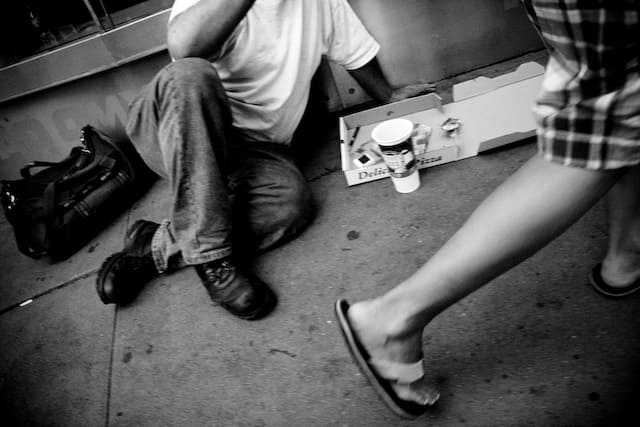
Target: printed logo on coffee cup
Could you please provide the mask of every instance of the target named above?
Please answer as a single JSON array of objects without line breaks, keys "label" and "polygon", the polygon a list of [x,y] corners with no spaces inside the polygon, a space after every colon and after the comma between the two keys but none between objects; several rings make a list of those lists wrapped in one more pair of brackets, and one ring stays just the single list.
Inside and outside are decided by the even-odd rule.
[{"label": "printed logo on coffee cup", "polygon": [[417,167],[414,154],[412,150],[410,138],[396,145],[381,147],[383,159],[389,170],[391,176],[397,178],[402,178],[407,176],[414,172]]}]

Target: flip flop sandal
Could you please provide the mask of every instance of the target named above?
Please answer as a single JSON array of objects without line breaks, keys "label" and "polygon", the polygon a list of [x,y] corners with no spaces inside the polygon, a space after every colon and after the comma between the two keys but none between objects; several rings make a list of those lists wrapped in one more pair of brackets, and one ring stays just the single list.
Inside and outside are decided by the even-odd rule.
[{"label": "flip flop sandal", "polygon": [[392,387],[392,384],[404,384],[408,385],[424,377],[423,360],[410,364],[381,360],[371,360],[367,351],[354,334],[347,316],[349,305],[346,300],[337,300],[335,307],[335,311],[342,333],[350,352],[369,382],[383,402],[397,415],[404,418],[414,419],[423,414],[430,405],[423,405],[401,399]]},{"label": "flip flop sandal", "polygon": [[612,287],[605,282],[601,274],[601,270],[602,264],[600,263],[593,267],[593,268],[589,275],[589,280],[591,284],[595,289],[595,290],[604,295],[611,298],[618,298],[627,296],[639,290],[640,290],[640,279],[638,279],[630,285],[623,287]]}]

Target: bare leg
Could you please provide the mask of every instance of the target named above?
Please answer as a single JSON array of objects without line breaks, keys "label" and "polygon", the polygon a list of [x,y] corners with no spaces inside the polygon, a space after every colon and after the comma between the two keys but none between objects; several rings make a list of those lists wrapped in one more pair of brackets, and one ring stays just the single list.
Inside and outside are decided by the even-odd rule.
[{"label": "bare leg", "polygon": [[[530,256],[557,236],[578,219],[613,186],[623,172],[599,172],[567,167],[548,162],[536,155],[483,201],[467,221],[445,245],[422,267],[409,278],[379,298],[353,304],[348,313],[357,334],[372,357],[403,362],[415,362],[420,358],[422,330],[441,311]],[[423,386],[412,385],[412,391],[402,390],[403,395],[412,394],[412,399],[423,403],[426,391]]]},{"label": "bare leg", "polygon": [[602,275],[609,286],[627,286],[640,278],[640,165],[628,170],[611,190],[608,195],[609,221],[609,248],[602,265]]}]

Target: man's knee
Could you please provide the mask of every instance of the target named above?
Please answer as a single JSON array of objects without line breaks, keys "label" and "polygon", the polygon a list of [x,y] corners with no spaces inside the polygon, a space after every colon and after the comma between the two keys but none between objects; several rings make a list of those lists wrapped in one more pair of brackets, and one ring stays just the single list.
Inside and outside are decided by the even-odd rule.
[{"label": "man's knee", "polygon": [[173,144],[183,142],[192,142],[185,139],[169,138],[161,133],[165,121],[178,120],[176,114],[194,109],[184,109],[184,105],[206,105],[213,109],[215,105],[226,105],[226,99],[216,71],[208,61],[198,58],[185,58],[171,63],[164,67],[130,104],[126,132],[140,154],[150,167],[161,176],[166,176],[165,167],[160,155],[165,142],[169,140]]},{"label": "man's knee", "polygon": [[287,229],[287,234],[294,235],[298,233],[308,226],[312,221],[315,215],[315,209],[309,188],[306,182],[300,182],[290,186],[282,196],[281,205],[281,222]]},{"label": "man's knee", "polygon": [[163,68],[155,77],[155,84],[161,88],[167,85],[179,86],[182,89],[202,89],[221,88],[219,77],[215,69],[211,63],[204,59],[198,58],[184,58],[172,62]]},{"label": "man's knee", "polygon": [[271,196],[258,206],[250,218],[251,225],[250,230],[240,231],[240,235],[248,233],[252,235],[247,241],[255,240],[256,250],[261,251],[285,242],[301,233],[313,220],[315,212],[311,195],[306,182],[293,179],[285,185],[276,185],[277,191],[272,191]]}]

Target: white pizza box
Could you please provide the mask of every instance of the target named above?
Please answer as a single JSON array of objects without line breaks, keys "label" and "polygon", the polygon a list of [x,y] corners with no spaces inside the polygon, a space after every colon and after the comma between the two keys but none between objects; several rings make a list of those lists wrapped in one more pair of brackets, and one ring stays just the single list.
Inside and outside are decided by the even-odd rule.
[{"label": "white pizza box", "polygon": [[[544,67],[534,62],[523,64],[515,71],[493,78],[481,77],[453,85],[453,102],[443,105],[439,96],[433,93],[389,104],[348,115],[339,118],[339,131],[342,168],[349,186],[388,177],[388,170],[382,161],[366,166],[358,167],[353,160],[355,150],[370,141],[373,128],[382,121],[397,118],[404,118],[429,127],[432,131],[426,151],[416,156],[418,167],[422,169],[475,156],[484,151],[511,143],[534,135],[536,127],[531,109],[541,84]],[[440,126],[449,118],[460,119],[461,126],[452,138]]]}]

